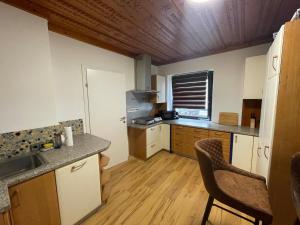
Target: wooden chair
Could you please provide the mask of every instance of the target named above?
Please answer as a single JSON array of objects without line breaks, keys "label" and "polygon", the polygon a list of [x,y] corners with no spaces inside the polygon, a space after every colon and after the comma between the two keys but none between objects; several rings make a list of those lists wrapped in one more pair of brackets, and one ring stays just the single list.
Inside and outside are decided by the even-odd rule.
[{"label": "wooden chair", "polygon": [[299,223],[300,217],[300,153],[296,153],[292,158],[291,165],[291,181],[292,197],[294,204],[296,210],[297,216],[295,223],[295,225],[300,225],[300,221]]},{"label": "wooden chair", "polygon": [[[205,225],[208,219],[212,206],[215,206],[244,219],[256,225],[261,221],[263,225],[270,225],[273,219],[265,178],[248,172],[235,167],[225,161],[223,157],[222,142],[220,139],[205,139],[195,143],[195,148],[197,155],[204,184],[209,196],[207,204],[201,224]],[[251,220],[231,211],[213,203],[214,199],[237,210],[254,218],[255,218],[255,222]]]}]

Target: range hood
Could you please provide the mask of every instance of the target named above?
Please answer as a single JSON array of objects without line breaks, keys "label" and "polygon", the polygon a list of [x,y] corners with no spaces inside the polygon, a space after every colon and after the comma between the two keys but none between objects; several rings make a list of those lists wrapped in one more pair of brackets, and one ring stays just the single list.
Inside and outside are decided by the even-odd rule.
[{"label": "range hood", "polygon": [[135,58],[135,90],[133,90],[133,92],[138,93],[142,93],[155,94],[159,92],[155,90],[151,90],[151,56],[144,54],[140,55]]}]

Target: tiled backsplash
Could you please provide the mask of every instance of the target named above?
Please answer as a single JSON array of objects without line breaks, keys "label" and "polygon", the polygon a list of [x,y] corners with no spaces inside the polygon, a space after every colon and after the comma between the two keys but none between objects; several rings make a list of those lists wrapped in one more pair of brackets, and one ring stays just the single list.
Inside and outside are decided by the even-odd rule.
[{"label": "tiled backsplash", "polygon": [[67,126],[71,126],[73,131],[74,135],[83,133],[83,122],[82,118],[77,120],[73,120],[60,122],[59,125],[57,125],[46,127],[34,129],[24,130],[22,131],[12,132],[0,134],[0,158],[6,158],[26,152],[30,152],[30,145],[38,143],[44,143],[53,139],[53,135],[56,133],[63,133],[63,128]]}]

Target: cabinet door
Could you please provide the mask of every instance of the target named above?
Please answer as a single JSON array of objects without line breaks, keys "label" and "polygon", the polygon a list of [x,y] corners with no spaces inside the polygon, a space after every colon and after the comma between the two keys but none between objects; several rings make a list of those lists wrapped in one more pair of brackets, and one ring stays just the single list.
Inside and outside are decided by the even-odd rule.
[{"label": "cabinet door", "polygon": [[259,138],[257,137],[253,137],[253,144],[252,159],[251,171],[249,172],[256,173],[256,168],[258,156],[259,144]]},{"label": "cabinet door", "polygon": [[5,212],[1,214],[0,215],[0,225],[11,225],[11,223],[9,211]]},{"label": "cabinet door", "polygon": [[257,173],[263,176],[268,180],[270,164],[271,163],[272,145],[273,140],[274,130],[276,111],[277,99],[279,79],[279,75],[268,78],[266,82],[263,101],[263,118],[259,138],[259,146],[260,150],[259,151],[256,169]]},{"label": "cabinet door", "polygon": [[182,126],[172,125],[172,151],[181,155],[196,159],[197,158],[194,145],[196,141],[197,141],[208,138],[209,135],[208,130],[198,128],[194,128]]},{"label": "cabinet door", "polygon": [[246,99],[262,99],[263,93],[263,88],[266,75],[266,71],[267,65],[266,67],[267,56],[265,55],[260,55],[262,56],[257,56],[246,58],[245,67],[244,89],[243,98]]},{"label": "cabinet door", "polygon": [[95,209],[101,205],[101,195],[99,167],[99,160],[98,155],[94,155],[87,158],[66,166],[58,169],[55,171],[57,184],[57,189],[58,195],[61,220],[62,225],[71,225],[76,223]]},{"label": "cabinet door", "polygon": [[146,130],[146,154],[147,158],[148,158],[160,151],[162,148],[161,136],[162,130],[162,125],[156,125],[152,127],[147,129]]},{"label": "cabinet door", "polygon": [[161,148],[169,151],[170,149],[170,125],[166,124],[159,125],[161,126]]},{"label": "cabinet door", "polygon": [[232,164],[237,167],[246,171],[251,172],[252,165],[253,147],[253,137],[251,136],[236,134],[235,133],[233,139],[232,158]]},{"label": "cabinet door", "polygon": [[54,172],[50,172],[50,173],[37,177],[33,179],[17,185],[13,186],[9,188],[9,193],[11,201],[11,214],[14,225],[60,225],[60,217],[57,196],[56,184]]},{"label": "cabinet door", "polygon": [[166,94],[166,83],[165,79],[167,79],[163,76],[157,76],[157,92],[158,90],[157,97],[157,103],[165,103],[166,101],[166,96],[165,98]]}]

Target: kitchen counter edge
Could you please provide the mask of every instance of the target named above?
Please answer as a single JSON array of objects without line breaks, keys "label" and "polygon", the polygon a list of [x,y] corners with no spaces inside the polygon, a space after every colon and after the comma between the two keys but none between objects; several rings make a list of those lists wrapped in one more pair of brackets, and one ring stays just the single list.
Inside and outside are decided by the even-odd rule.
[{"label": "kitchen counter edge", "polygon": [[206,129],[210,130],[226,132],[230,133],[239,134],[257,137],[259,136],[259,129],[255,128],[255,129],[247,127],[241,126],[235,126],[223,125],[209,121],[205,121],[189,119],[179,119],[175,120],[164,120],[158,123],[153,124],[149,125],[129,124],[126,126],[139,129],[145,129],[150,128],[157,125],[162,124],[176,125],[185,126],[189,127]]},{"label": "kitchen counter edge", "polygon": [[63,146],[59,149],[50,150],[46,152],[42,152],[40,153],[43,158],[46,162],[45,164],[35,169],[1,180],[0,181],[0,213],[3,213],[7,211],[11,208],[8,187],[24,182],[33,178],[37,177],[65,166],[70,164],[93,155],[98,154],[108,149],[111,143],[111,142],[102,138],[93,135],[87,134],[83,134],[79,135],[74,135],[74,146],[71,147]]}]

